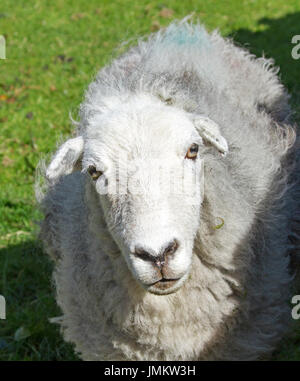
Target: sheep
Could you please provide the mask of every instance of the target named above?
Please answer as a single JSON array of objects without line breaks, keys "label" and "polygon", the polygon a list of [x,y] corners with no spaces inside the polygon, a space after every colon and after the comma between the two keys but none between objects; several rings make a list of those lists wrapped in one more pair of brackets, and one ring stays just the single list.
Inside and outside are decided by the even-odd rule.
[{"label": "sheep", "polygon": [[277,76],[272,60],[254,57],[215,31],[209,34],[201,24],[184,19],[172,23],[165,29],[139,40],[137,44],[100,71],[87,90],[79,111],[79,119],[74,135],[61,145],[41,174],[44,185],[37,197],[45,217],[41,224],[40,235],[48,254],[55,260],[54,276],[57,302],[63,313],[61,327],[65,340],[75,344],[75,350],[83,360],[254,360],[268,357],[288,330],[291,314],[289,306],[299,247],[299,190],[297,134],[289,104],[289,96]]}]

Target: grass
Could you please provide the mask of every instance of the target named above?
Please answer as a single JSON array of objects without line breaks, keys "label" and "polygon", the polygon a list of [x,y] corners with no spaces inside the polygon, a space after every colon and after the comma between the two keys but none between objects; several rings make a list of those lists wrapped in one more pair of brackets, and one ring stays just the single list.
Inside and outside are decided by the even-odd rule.
[{"label": "grass", "polygon": [[[51,281],[51,265],[35,240],[36,222],[40,217],[35,205],[33,188],[35,168],[41,155],[53,151],[57,140],[71,133],[69,111],[76,117],[76,111],[86,87],[98,69],[118,53],[120,42],[148,33],[168,24],[173,18],[181,18],[193,12],[211,30],[218,27],[223,35],[232,37],[239,43],[247,46],[254,54],[261,55],[264,50],[266,57],[273,57],[281,69],[280,74],[283,82],[292,94],[292,101],[295,106],[299,104],[300,94],[299,72],[300,62],[291,58],[292,36],[300,33],[300,4],[298,0],[245,0],[204,1],[194,0],[185,1],[105,0],[56,0],[52,1],[30,0],[2,0],[0,4],[0,33],[6,37],[6,60],[0,60],[0,294],[5,296],[7,303],[7,320],[0,320],[0,360],[77,360],[71,346],[64,343],[56,326],[49,323],[47,319],[60,315],[54,300],[54,293]],[[273,358],[277,360],[300,360],[300,329],[298,323],[290,337],[286,338]],[[298,118],[300,113],[296,107]]]}]

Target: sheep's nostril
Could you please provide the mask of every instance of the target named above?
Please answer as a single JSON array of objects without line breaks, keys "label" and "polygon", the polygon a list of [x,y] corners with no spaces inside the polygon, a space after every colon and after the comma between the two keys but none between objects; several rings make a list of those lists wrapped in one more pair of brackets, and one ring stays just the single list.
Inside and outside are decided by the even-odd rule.
[{"label": "sheep's nostril", "polygon": [[155,262],[156,261],[156,257],[148,251],[140,247],[136,247],[134,251],[134,254],[141,259],[146,260],[144,261],[148,261]]},{"label": "sheep's nostril", "polygon": [[168,243],[165,247],[162,254],[165,259],[168,256],[170,256],[175,253],[179,246],[179,244],[177,240],[175,238],[174,240]]}]

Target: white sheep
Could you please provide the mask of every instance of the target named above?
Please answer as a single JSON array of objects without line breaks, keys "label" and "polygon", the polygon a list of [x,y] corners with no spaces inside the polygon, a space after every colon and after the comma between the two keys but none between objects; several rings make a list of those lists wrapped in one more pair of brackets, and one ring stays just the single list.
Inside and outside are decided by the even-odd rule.
[{"label": "white sheep", "polygon": [[270,60],[255,58],[215,32],[209,35],[203,27],[184,21],[171,23],[166,30],[155,33],[101,70],[89,87],[80,109],[80,120],[74,138],[67,140],[58,150],[45,172],[47,189],[39,199],[45,216],[40,233],[47,251],[56,260],[55,278],[57,301],[63,312],[62,326],[65,339],[73,343],[84,360],[138,360],[259,359],[271,353],[286,331],[291,319],[288,303],[293,276],[292,261],[296,261],[296,252],[299,245],[299,182],[296,145],[296,128],[290,125],[290,113],[287,94],[277,77]]}]

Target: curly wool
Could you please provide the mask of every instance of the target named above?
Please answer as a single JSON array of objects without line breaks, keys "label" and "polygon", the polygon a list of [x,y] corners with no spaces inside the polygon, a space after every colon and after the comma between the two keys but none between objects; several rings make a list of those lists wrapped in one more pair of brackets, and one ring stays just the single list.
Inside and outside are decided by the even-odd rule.
[{"label": "curly wool", "polygon": [[[80,171],[61,176],[58,182],[50,184],[39,201],[46,217],[42,224],[41,237],[49,254],[56,259],[55,279],[58,303],[63,311],[62,327],[65,339],[75,344],[77,350],[85,360],[198,360],[213,359],[248,360],[259,359],[271,353],[286,332],[291,320],[288,304],[293,277],[291,258],[296,261],[299,244],[299,187],[298,154],[296,150],[296,127],[289,124],[291,115],[287,94],[277,77],[272,60],[257,59],[217,33],[208,34],[202,26],[189,24],[186,20],[169,25],[166,30],[157,32],[102,69],[88,89],[80,110],[80,120],[77,133],[88,139],[86,127],[97,114],[103,114],[131,97],[147,93],[188,112],[204,114],[218,123],[230,146],[230,153],[221,162],[208,145],[205,150],[205,197],[201,213],[201,224],[194,243],[193,265],[190,278],[176,293],[164,296],[153,295],[137,287],[99,211],[95,194]],[[220,222],[220,218],[225,222],[220,228],[215,228]]]}]

